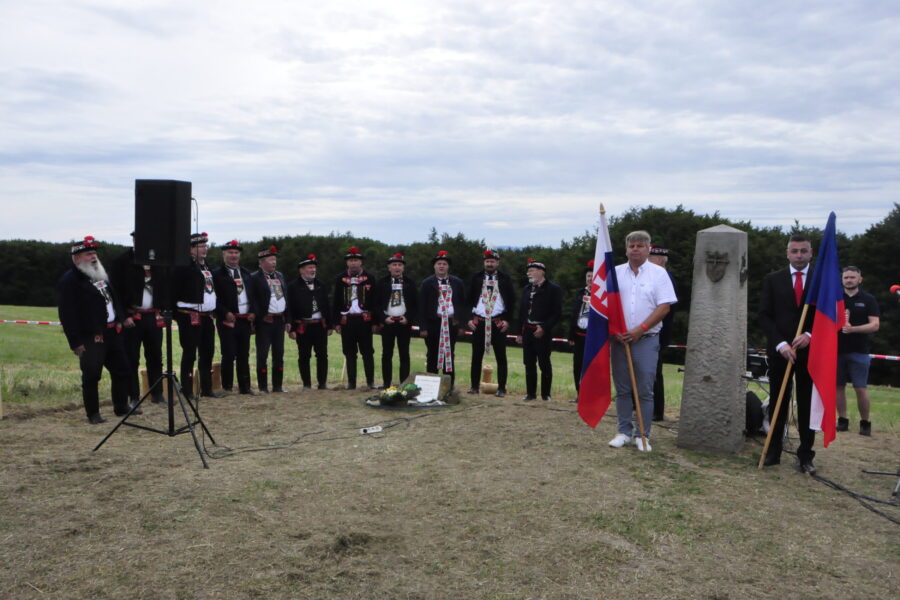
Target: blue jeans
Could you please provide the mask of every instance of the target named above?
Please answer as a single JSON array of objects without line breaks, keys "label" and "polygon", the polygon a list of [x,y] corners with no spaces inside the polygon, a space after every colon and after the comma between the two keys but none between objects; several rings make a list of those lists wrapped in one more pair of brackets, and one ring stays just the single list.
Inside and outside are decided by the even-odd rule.
[{"label": "blue jeans", "polygon": [[[659,354],[659,336],[645,337],[631,344],[631,353],[645,435],[649,437],[651,429],[654,405],[654,395],[653,391]],[[618,419],[618,432],[630,436],[641,435],[638,427],[632,422],[634,415],[634,404],[626,351],[624,345],[613,340],[611,344],[611,354],[612,372],[616,390],[616,408]]]}]

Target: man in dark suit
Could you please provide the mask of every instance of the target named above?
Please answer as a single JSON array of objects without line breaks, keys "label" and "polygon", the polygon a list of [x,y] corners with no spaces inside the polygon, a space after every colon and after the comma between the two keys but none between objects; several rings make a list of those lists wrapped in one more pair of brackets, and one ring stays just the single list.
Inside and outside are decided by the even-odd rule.
[{"label": "man in dark suit", "polygon": [[327,289],[323,283],[316,278],[318,261],[314,254],[310,254],[298,262],[299,277],[288,288],[289,311],[293,319],[290,337],[296,340],[298,348],[298,367],[304,389],[312,389],[312,384],[310,363],[313,350],[315,351],[317,368],[316,372],[318,389],[327,391],[328,359],[327,349],[329,336],[333,330],[329,322],[330,312]]},{"label": "man in dark suit", "polygon": [[450,258],[446,251],[440,250],[432,260],[434,274],[423,280],[419,293],[420,327],[420,336],[426,339],[426,367],[428,372],[434,373],[442,372],[451,375],[451,389],[455,380],[455,345],[460,324],[464,320],[466,303],[464,282],[459,278],[449,274]]},{"label": "man in dark suit", "polygon": [[180,368],[182,393],[189,398],[193,396],[193,368],[196,360],[199,374],[200,396],[221,397],[222,394],[212,391],[212,364],[215,347],[215,327],[213,318],[217,304],[217,299],[213,282],[212,271],[206,261],[208,250],[208,235],[204,232],[191,235],[191,247],[192,265],[176,267],[173,277],[176,305],[174,316],[179,328],[179,339],[182,350],[182,356]]},{"label": "man in dark suit", "polygon": [[99,411],[98,385],[104,365],[110,374],[112,398],[115,414],[122,417],[131,409],[128,402],[129,372],[121,330],[124,311],[115,294],[96,252],[99,245],[92,236],[72,245],[71,252],[73,266],[63,274],[57,285],[60,321],[71,350],[79,359],[82,376],[82,391],[83,403],[90,423],[97,424],[105,422]]},{"label": "man in dark suit", "polygon": [[341,336],[343,353],[345,357],[348,383],[346,389],[356,389],[357,353],[361,355],[367,384],[370,389],[375,389],[374,374],[373,328],[376,324],[372,314],[374,304],[373,291],[375,280],[363,267],[364,254],[357,248],[351,246],[345,256],[346,270],[336,276],[334,283],[334,292],[332,298],[332,307],[334,328]]},{"label": "man in dark suit", "polygon": [[[810,271],[809,265],[813,255],[811,244],[808,238],[799,234],[791,235],[787,248],[788,267],[769,274],[764,280],[758,315],[759,322],[767,337],[767,350],[770,386],[769,417],[771,422],[780,388],[789,363],[793,363],[792,373],[796,382],[797,413],[800,442],[797,452],[800,472],[815,474],[816,470],[813,465],[815,432],[809,428],[812,383],[808,370],[808,348],[811,336],[813,311],[809,311],[803,326],[799,327]],[[788,381],[778,418],[764,462],[765,466],[777,465],[780,461],[784,428],[788,417],[792,383]]]},{"label": "man in dark suit", "polygon": [[256,363],[258,387],[259,392],[269,393],[267,361],[270,349],[272,353],[272,393],[284,393],[283,378],[284,334],[290,330],[291,322],[287,297],[287,284],[283,274],[276,270],[278,250],[274,245],[258,253],[259,269],[250,278],[250,286],[252,301],[257,311],[255,320],[256,334]]},{"label": "man in dark suit", "polygon": [[520,300],[519,317],[519,332],[516,342],[523,345],[523,360],[526,372],[526,395],[523,400],[528,401],[536,399],[537,385],[537,367],[541,372],[541,395],[543,400],[551,401],[552,371],[551,355],[552,345],[552,330],[561,319],[562,309],[562,292],[561,287],[545,278],[546,268],[544,264],[529,258],[527,268],[529,283],[524,286]]},{"label": "man in dark suit", "polygon": [[383,387],[388,388],[392,383],[393,351],[396,343],[399,360],[399,381],[403,382],[408,376],[410,371],[410,357],[409,350],[412,326],[417,312],[417,293],[415,283],[412,279],[404,275],[405,265],[405,257],[399,251],[389,258],[387,262],[389,274],[376,281],[374,292],[374,316],[380,327],[382,343],[382,365]]},{"label": "man in dark suit", "polygon": [[470,281],[467,298],[471,313],[471,318],[468,322],[468,328],[473,332],[472,341],[471,386],[468,393],[476,395],[479,391],[479,385],[484,354],[493,351],[497,365],[497,397],[505,397],[508,371],[506,345],[511,317],[514,313],[515,293],[510,276],[499,270],[500,256],[496,250],[488,249],[484,252],[484,270],[473,275]]},{"label": "man in dark suit", "polygon": [[160,380],[162,373],[162,346],[165,321],[160,309],[171,308],[163,305],[167,295],[164,289],[165,278],[160,267],[134,264],[134,248],[130,248],[115,259],[110,271],[111,282],[123,305],[126,313],[123,323],[125,348],[130,371],[129,399],[132,404],[141,400],[139,371],[141,347],[143,348],[152,402],[163,403],[163,392]]},{"label": "man in dark suit", "polygon": [[233,392],[235,363],[237,367],[238,390],[241,394],[255,395],[251,387],[251,379],[249,365],[250,341],[253,321],[257,312],[248,289],[251,276],[250,271],[240,265],[242,247],[237,240],[232,240],[222,247],[224,265],[213,271],[213,279],[217,297],[216,322],[221,348],[221,372],[222,386],[226,392]]}]

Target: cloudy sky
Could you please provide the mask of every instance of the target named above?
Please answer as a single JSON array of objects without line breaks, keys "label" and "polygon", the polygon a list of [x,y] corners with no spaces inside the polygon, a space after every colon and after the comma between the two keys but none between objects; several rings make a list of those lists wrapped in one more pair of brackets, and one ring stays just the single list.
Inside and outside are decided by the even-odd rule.
[{"label": "cloudy sky", "polygon": [[829,210],[837,211],[839,230],[856,234],[885,217],[900,196],[900,9],[896,1],[537,1],[229,1],[0,0],[0,237],[64,241],[87,234],[124,243],[133,225],[135,178],[191,180],[199,206],[199,226],[217,242],[274,235],[347,231],[391,242],[423,241],[432,227],[501,245],[556,244],[591,227],[600,201],[612,216],[636,205],[677,206],[765,225],[824,225]]}]

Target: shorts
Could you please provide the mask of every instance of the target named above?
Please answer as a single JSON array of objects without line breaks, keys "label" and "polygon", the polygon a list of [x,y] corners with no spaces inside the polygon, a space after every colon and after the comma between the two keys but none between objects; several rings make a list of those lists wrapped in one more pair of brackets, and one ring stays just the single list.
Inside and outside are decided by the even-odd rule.
[{"label": "shorts", "polygon": [[870,362],[871,360],[869,354],[859,353],[845,353],[838,355],[837,374],[837,385],[842,386],[850,382],[854,388],[866,388]]}]

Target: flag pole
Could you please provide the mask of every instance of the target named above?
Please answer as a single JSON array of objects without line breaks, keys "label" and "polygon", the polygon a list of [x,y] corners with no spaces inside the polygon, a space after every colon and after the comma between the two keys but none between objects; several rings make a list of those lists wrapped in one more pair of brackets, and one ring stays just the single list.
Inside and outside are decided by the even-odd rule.
[{"label": "flag pole", "polygon": [[[793,362],[789,361],[783,378],[773,414],[771,420],[765,443],[758,464],[758,470],[763,468],[766,455],[768,449],[779,417],[780,409],[786,389],[788,383],[792,374]],[[803,325],[805,321],[808,310],[809,304],[804,303],[800,319],[795,336],[795,339],[803,333]]]},{"label": "flag pole", "polygon": [[645,450],[648,447],[639,399],[638,391],[630,346],[630,342],[624,343],[629,370],[633,400],[637,416],[640,434],[642,442],[642,446]]}]

